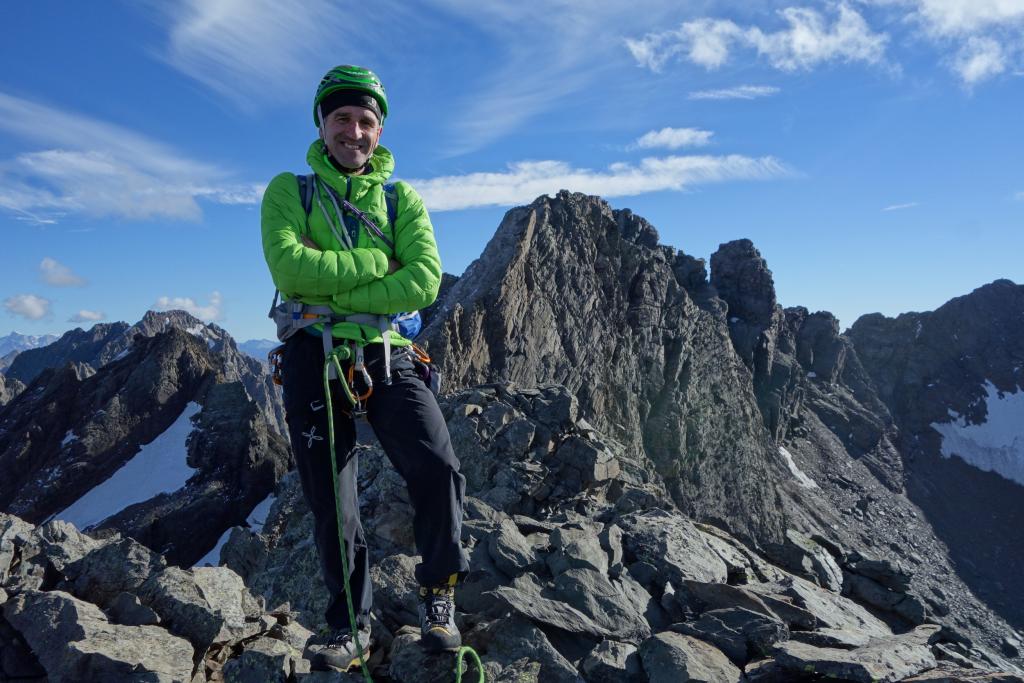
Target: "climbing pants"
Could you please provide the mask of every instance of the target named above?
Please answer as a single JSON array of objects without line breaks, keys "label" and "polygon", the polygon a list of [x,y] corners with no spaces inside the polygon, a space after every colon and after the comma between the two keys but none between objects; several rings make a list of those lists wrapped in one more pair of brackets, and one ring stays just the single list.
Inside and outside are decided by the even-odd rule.
[{"label": "climbing pants", "polygon": [[[465,483],[443,417],[432,392],[423,384],[411,360],[403,353],[392,354],[392,384],[385,384],[382,344],[371,344],[365,348],[365,361],[373,381],[373,392],[366,402],[368,421],[393,466],[405,480],[414,511],[413,528],[416,546],[422,560],[414,570],[420,585],[441,585],[453,574],[466,575],[469,563],[460,542]],[[344,578],[337,533],[335,500],[331,485],[327,409],[323,386],[324,353],[321,338],[301,331],[286,342],[282,360],[284,403],[290,438],[304,494],[315,518],[315,540],[329,597],[325,620],[333,629],[350,628],[344,589]],[[368,623],[372,600],[369,554],[360,520],[357,484],[358,460],[355,450],[355,422],[349,413],[350,405],[336,379],[331,382],[334,415],[339,488],[353,602],[360,627]]]}]

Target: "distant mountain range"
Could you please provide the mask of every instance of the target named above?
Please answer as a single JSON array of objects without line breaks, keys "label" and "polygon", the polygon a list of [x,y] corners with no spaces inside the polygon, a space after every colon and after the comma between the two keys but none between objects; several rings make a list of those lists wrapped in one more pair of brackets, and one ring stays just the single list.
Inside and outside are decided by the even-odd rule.
[{"label": "distant mountain range", "polygon": [[4,372],[18,354],[25,350],[32,349],[47,345],[58,339],[58,335],[23,335],[15,331],[8,335],[0,338],[0,373]]}]

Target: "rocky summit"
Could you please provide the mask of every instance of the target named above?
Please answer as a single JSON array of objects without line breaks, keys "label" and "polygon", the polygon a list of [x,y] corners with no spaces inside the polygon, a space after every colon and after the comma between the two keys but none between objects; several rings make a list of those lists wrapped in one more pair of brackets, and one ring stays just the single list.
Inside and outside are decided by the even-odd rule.
[{"label": "rocky summit", "polygon": [[[473,570],[457,591],[457,623],[483,664],[462,660],[462,681],[601,682],[1024,681],[1019,544],[1024,425],[1024,288],[1001,279],[929,313],[862,317],[844,335],[832,314],[779,304],[768,263],[747,239],[724,243],[706,263],[660,243],[647,221],[593,197],[563,192],[509,212],[484,253],[460,278],[446,276],[441,297],[427,312],[423,338],[445,379],[441,407],[468,483],[463,539]],[[23,351],[15,394],[0,412],[0,681],[363,681],[361,674],[312,671],[326,597],[312,536],[312,519],[280,434],[280,404],[262,369],[236,359],[237,345],[218,328],[149,313],[126,344],[123,330],[74,331],[47,349]],[[418,644],[411,507],[402,481],[372,438],[360,438],[360,505],[373,563],[375,598],[369,666],[378,683],[454,682],[455,655],[427,656]],[[144,499],[83,530],[66,521],[96,507],[87,497],[140,453],[175,439],[188,470],[179,488]],[[220,537],[220,566],[193,566]]]}]

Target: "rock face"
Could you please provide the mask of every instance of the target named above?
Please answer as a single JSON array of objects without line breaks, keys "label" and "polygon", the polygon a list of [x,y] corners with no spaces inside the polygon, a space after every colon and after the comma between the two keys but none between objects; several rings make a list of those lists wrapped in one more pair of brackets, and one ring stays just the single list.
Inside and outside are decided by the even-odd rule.
[{"label": "rock face", "polygon": [[131,326],[123,322],[98,324],[86,331],[77,328],[68,332],[51,344],[21,352],[4,374],[27,385],[47,369],[58,369],[71,365],[97,371],[106,364],[124,357],[131,350],[137,336],[151,337],[174,327],[189,333],[206,343],[212,352],[220,356],[219,363],[226,378],[242,382],[251,397],[256,400],[271,425],[281,434],[286,434],[279,391],[273,384],[265,367],[261,362],[239,351],[235,341],[221,328],[213,324],[206,324],[184,311],[172,311],[162,312],[148,311],[140,321]]},{"label": "rock face", "polygon": [[[60,513],[101,530],[120,530],[165,555],[175,564],[189,565],[204,556],[226,529],[243,523],[250,511],[269,495],[289,464],[287,444],[270,426],[266,416],[220,353],[192,333],[168,323],[166,331],[136,338],[125,355],[93,371],[89,364],[44,370],[19,397],[0,409],[0,468],[6,474],[0,482],[0,508],[37,523]],[[169,488],[152,481],[150,470],[180,472],[181,481]],[[133,496],[132,489],[156,485],[148,496]],[[123,496],[128,507],[113,506]]]},{"label": "rock face", "polygon": [[1015,624],[1024,623],[1024,603],[1013,589],[1024,570],[1024,494],[1024,452],[1019,444],[1024,443],[1024,405],[1020,401],[1024,387],[1024,287],[1001,279],[928,313],[909,313],[892,320],[877,314],[861,317],[848,332],[864,365],[900,431],[898,446],[907,467],[907,495],[923,510],[939,538],[947,546],[963,580],[996,611]]},{"label": "rock face", "polygon": [[654,463],[674,502],[696,518],[716,520],[745,537],[766,540],[780,538],[783,524],[773,483],[784,478],[782,464],[758,415],[757,404],[749,389],[750,372],[732,348],[723,305],[708,285],[702,262],[657,243],[657,233],[647,222],[627,211],[614,211],[598,198],[563,192],[553,199],[542,197],[530,206],[510,211],[480,259],[454,284],[422,337],[440,361],[447,386],[452,389],[503,379],[525,387],[551,382],[565,385],[578,399],[582,416],[598,428]]},{"label": "rock face", "polygon": [[7,378],[2,374],[0,374],[0,407],[11,401],[16,396],[24,390],[24,384],[17,380],[12,378]]},{"label": "rock face", "polygon": [[[623,446],[603,436],[574,412],[575,401],[564,387],[552,385],[527,390],[501,384],[473,388],[447,397],[441,404],[452,434],[480,469],[469,481],[463,541],[471,556],[472,571],[457,591],[458,621],[466,642],[479,652],[487,680],[496,683],[702,681],[898,680],[939,670],[937,658],[957,657],[989,680],[1016,680],[932,624],[896,632],[853,599],[785,571],[719,527],[695,523],[673,506],[653,466],[642,467]],[[224,550],[231,566],[181,570],[136,542],[118,535],[94,540],[59,520],[38,527],[0,513],[0,659],[8,670],[56,680],[237,681],[359,681],[361,676],[310,671],[325,596],[309,534],[313,523],[294,474],[283,479],[262,534],[238,528]],[[361,446],[361,505],[371,553],[376,590],[371,667],[377,683],[420,683],[453,680],[453,655],[427,656],[419,645],[410,507],[377,445]],[[909,582],[905,572],[882,561],[834,557],[889,590],[903,590]],[[576,438],[620,464],[603,478],[569,476],[565,468],[575,466]],[[805,551],[820,562],[833,551],[806,543]],[[476,664],[467,657],[462,680],[477,680]]]}]

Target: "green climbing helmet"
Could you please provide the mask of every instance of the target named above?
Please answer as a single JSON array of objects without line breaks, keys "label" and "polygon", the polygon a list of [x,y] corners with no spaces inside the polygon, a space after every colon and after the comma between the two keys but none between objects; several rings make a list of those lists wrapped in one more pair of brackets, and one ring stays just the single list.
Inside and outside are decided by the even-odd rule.
[{"label": "green climbing helmet", "polygon": [[388,106],[385,91],[381,82],[377,75],[368,69],[351,65],[341,65],[333,68],[325,74],[318,87],[313,105],[313,112],[314,124],[319,126],[318,108],[323,99],[333,92],[344,89],[362,91],[373,97],[381,108],[382,120],[388,115]]}]

